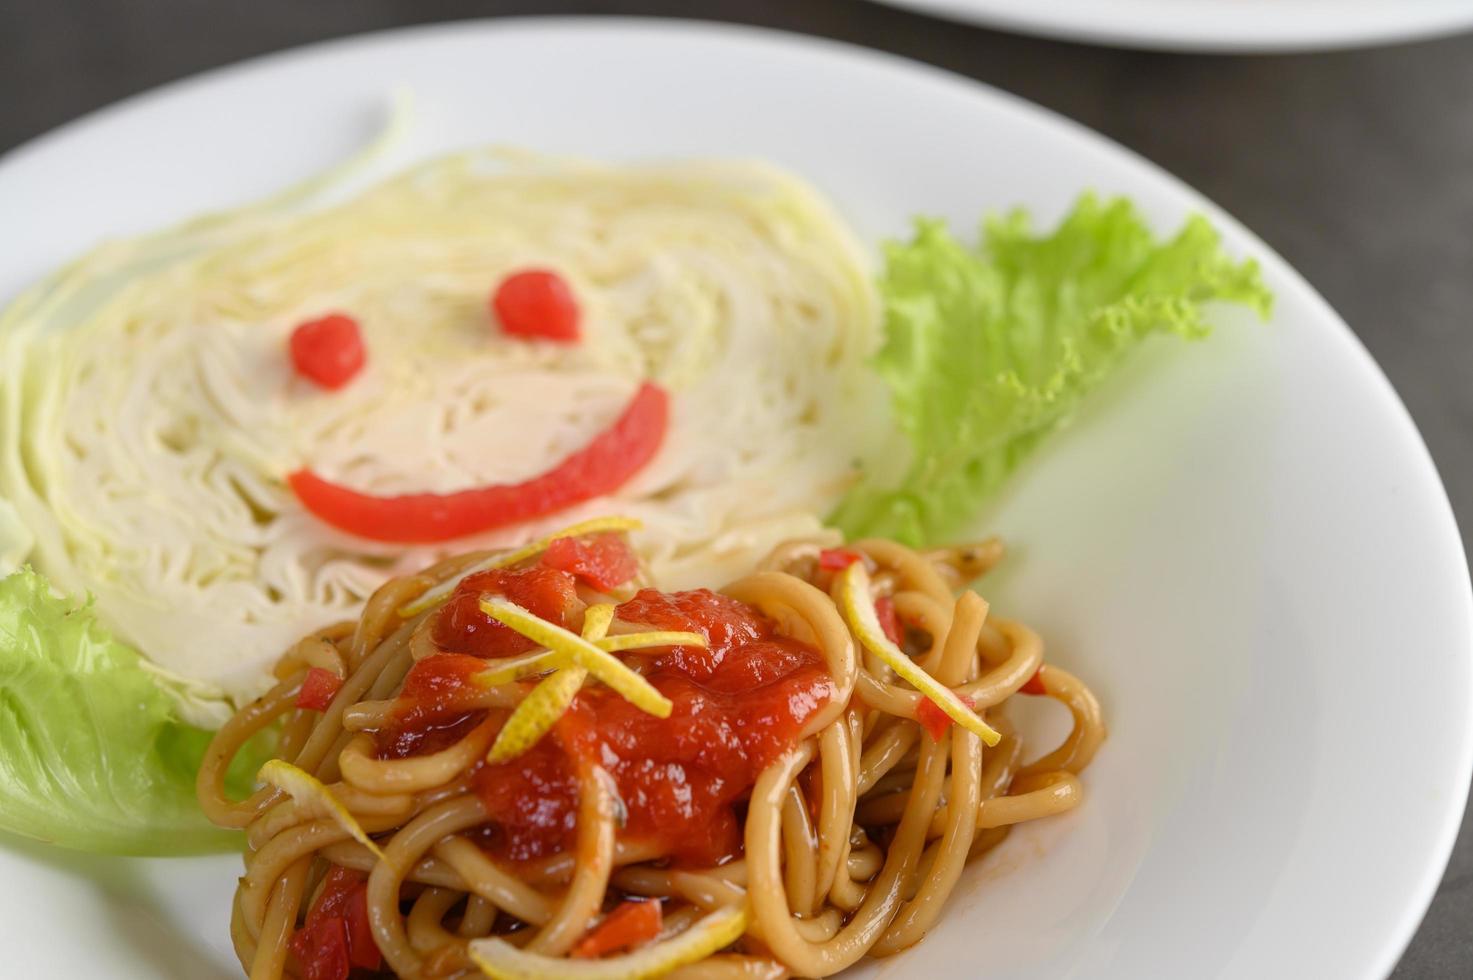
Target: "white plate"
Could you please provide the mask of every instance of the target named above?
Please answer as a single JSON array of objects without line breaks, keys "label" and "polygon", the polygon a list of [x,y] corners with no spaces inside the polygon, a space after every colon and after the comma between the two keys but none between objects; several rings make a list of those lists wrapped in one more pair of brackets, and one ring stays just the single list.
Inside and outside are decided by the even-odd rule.
[{"label": "white plate", "polygon": [[[1393,965],[1431,896],[1458,826],[1473,758],[1473,613],[1465,564],[1447,500],[1413,424],[1376,366],[1331,309],[1265,245],[1186,187],[1110,142],[1026,103],[938,71],[849,47],[749,30],[643,22],[464,24],[350,39],[231,68],[116,106],[35,142],[0,162],[0,294],[7,294],[105,235],[133,232],[261,193],[339,159],[369,133],[389,86],[411,84],[423,109],[413,154],[491,140],[616,158],[702,154],[763,155],[805,174],[827,191],[869,240],[903,232],[912,213],[939,213],[969,230],[983,211],[1022,203],[1052,221],[1083,187],[1131,195],[1164,230],[1202,209],[1220,225],[1232,251],[1258,257],[1280,305],[1268,327],[1234,316],[1205,344],[1154,346],[1014,483],[986,520],[1019,545],[1007,572],[989,589],[998,606],[1039,625],[1057,657],[1100,691],[1114,734],[1086,779],[1092,796],[1075,815],[1022,829],[994,859],[971,871],[930,938],[867,975],[1037,977],[1379,977]],[[0,942],[9,976],[233,976],[226,921],[237,860],[131,861],[72,857],[27,844],[0,853]]]},{"label": "white plate", "polygon": [[1473,27],[1473,4],[1466,0],[879,0],[884,3],[985,26],[1069,40],[1165,50],[1250,53],[1320,50],[1400,42],[1451,34]]}]

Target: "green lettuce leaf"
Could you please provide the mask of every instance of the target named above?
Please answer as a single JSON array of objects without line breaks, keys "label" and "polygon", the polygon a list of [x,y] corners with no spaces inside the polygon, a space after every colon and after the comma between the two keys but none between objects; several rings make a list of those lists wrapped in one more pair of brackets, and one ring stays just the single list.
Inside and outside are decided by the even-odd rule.
[{"label": "green lettuce leaf", "polygon": [[[179,721],[176,698],[166,688],[167,681],[144,665],[141,655],[100,628],[91,609],[53,596],[45,579],[25,566],[0,581],[0,829],[79,850],[123,854],[176,854],[240,847],[240,834],[213,828],[198,808],[194,791],[195,772],[212,733]],[[238,756],[230,781],[235,794],[248,792],[256,765],[267,756],[254,751]]]},{"label": "green lettuce leaf", "polygon": [[1085,195],[1052,234],[1036,235],[1022,211],[985,222],[981,247],[973,249],[956,240],[940,221],[920,220],[912,241],[888,245],[881,287],[888,338],[875,363],[891,390],[896,418],[913,451],[909,469],[896,486],[877,486],[872,479],[851,490],[830,520],[849,536],[886,535],[917,546],[944,539],[976,516],[979,507],[1041,439],[1067,419],[1085,397],[1149,335],[1161,333],[1196,338],[1207,333],[1201,305],[1214,300],[1247,304],[1266,319],[1273,301],[1252,261],[1236,263],[1221,252],[1218,236],[1205,219],[1193,216],[1171,240],[1159,243],[1133,206],[1123,198],[1106,202]]}]

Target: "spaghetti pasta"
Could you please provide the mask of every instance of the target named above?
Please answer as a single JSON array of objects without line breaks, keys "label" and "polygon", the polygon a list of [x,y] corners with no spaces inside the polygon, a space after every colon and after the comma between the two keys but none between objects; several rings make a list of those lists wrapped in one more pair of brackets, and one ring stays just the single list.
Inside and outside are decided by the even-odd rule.
[{"label": "spaghetti pasta", "polygon": [[[860,644],[838,594],[857,580],[802,541],[782,545],[758,570],[717,592],[597,591],[580,582],[578,603],[556,623],[595,641],[608,632],[632,637],[616,655],[672,703],[665,720],[640,710],[578,668],[552,667],[582,684],[554,725],[487,759],[496,734],[537,682],[496,673],[496,663],[442,645],[447,634],[431,625],[464,594],[519,609],[535,600],[518,572],[537,564],[535,554],[490,579],[461,578],[469,562],[456,558],[383,586],[360,622],[321,630],[282,655],[278,686],[221,728],[198,776],[200,802],[214,822],[246,830],[249,848],[230,927],[241,964],[251,978],[347,976],[348,965],[374,964],[401,977],[544,976],[818,977],[912,946],[937,921],[966,864],[998,845],[1012,825],[1068,811],[1083,799],[1079,776],[1106,736],[1099,704],[1082,681],[1043,660],[1042,642],[1027,626],[998,618],[961,582],[999,560],[1000,544],[921,552],[878,539],[850,544],[846,560],[864,563],[870,598],[894,608],[891,640],[927,676],[983,716],[1000,741],[987,748],[973,726],[959,725]],[[296,787],[291,798],[269,786],[243,802],[223,796],[223,770],[248,737],[273,724],[280,724],[282,763],[305,771],[352,823]],[[1074,724],[1061,744],[1029,764],[1005,708],[1020,692],[1053,698],[1068,707]],[[659,901],[664,916],[618,916],[647,924],[644,934],[601,933],[598,948],[616,950],[597,962],[567,959],[616,906]],[[344,686],[323,712],[295,706],[294,696],[309,667],[344,667]],[[432,590],[440,598],[401,623],[376,612]],[[707,642],[683,646],[635,647],[641,633],[668,641],[677,626]],[[681,742],[681,731],[728,716],[741,722]],[[678,787],[686,810],[663,808],[662,792]],[[433,651],[414,645],[425,634],[438,638]]]}]

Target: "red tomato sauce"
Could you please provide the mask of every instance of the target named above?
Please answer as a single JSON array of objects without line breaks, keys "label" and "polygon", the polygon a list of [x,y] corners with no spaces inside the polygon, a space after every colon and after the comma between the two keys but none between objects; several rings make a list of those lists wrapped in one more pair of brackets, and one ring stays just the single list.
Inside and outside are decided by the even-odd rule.
[{"label": "red tomato sauce", "polygon": [[488,593],[503,596],[540,618],[564,627],[579,604],[574,576],[564,571],[537,565],[522,569],[495,569],[472,574],[461,581],[439,615],[431,635],[439,649],[480,657],[499,658],[519,655],[537,648],[534,642],[488,616],[479,606],[481,596]]},{"label": "red tomato sauce", "polygon": [[448,748],[467,734],[487,716],[485,711],[470,707],[467,703],[478,689],[471,677],[486,668],[486,661],[478,657],[454,653],[445,653],[424,658],[415,664],[407,675],[391,716],[385,725],[374,732],[376,752],[379,758],[399,759],[428,754]]},{"label": "red tomato sauce", "polygon": [[[576,761],[598,762],[614,776],[626,815],[620,839],[651,844],[680,863],[709,866],[741,854],[742,839],[739,811],[762,769],[794,744],[803,726],[833,695],[833,685],[817,649],[777,634],[772,623],[746,604],[705,590],[668,594],[646,589],[618,608],[619,621],[648,628],[699,632],[708,638],[709,649],[676,647],[623,654],[674,704],[670,718],[656,719],[601,685],[584,690],[551,734],[521,757],[497,766],[480,766],[473,782],[493,819],[482,839],[492,856],[511,862],[535,860],[575,846],[577,808]],[[397,722],[378,733],[379,753],[387,758],[418,754],[453,730],[463,733],[485,716],[455,709],[457,684],[466,685],[477,658],[442,654],[418,662],[407,681]]]},{"label": "red tomato sauce", "polygon": [[638,560],[622,534],[605,533],[579,537],[561,537],[550,542],[540,561],[543,566],[568,572],[597,589],[607,591],[615,589],[634,578],[639,569]]}]

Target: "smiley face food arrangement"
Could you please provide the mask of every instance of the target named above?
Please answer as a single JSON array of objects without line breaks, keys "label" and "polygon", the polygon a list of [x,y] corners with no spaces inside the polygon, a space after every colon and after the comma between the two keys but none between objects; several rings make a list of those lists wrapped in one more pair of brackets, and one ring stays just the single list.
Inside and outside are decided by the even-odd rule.
[{"label": "smiley face food arrangement", "polygon": [[[928,219],[875,262],[819,191],[769,164],[719,161],[617,166],[483,150],[428,162],[362,190],[312,188],[138,239],[108,243],[12,302],[0,321],[0,685],[13,710],[0,734],[12,766],[0,776],[3,829],[98,853],[163,854],[246,847],[228,930],[249,976],[823,976],[919,942],[965,870],[1018,824],[1074,809],[1086,796],[1080,774],[1105,738],[1100,703],[1030,627],[991,610],[973,584],[1004,555],[996,539],[953,545],[1020,461],[1152,334],[1202,335],[1204,302],[1223,299],[1268,309],[1254,267],[1228,259],[1200,218],[1161,241],[1127,202],[1082,198],[1051,232],[1036,233],[1021,214],[990,221],[975,246]],[[1062,702],[1072,723],[1039,754],[1008,706],[1030,696]]]},{"label": "smiley face food arrangement", "polygon": [[856,477],[853,463],[865,453],[865,364],[879,346],[878,308],[858,248],[824,203],[796,180],[759,165],[623,168],[478,157],[435,162],[326,211],[250,213],[171,238],[111,246],[56,291],[114,285],[106,297],[71,296],[83,310],[33,319],[12,331],[3,360],[8,377],[35,390],[7,432],[20,447],[0,486],[35,539],[28,559],[69,594],[92,594],[104,623],[160,666],[237,701],[264,690],[275,654],[303,632],[352,615],[383,581],[456,551],[518,544],[576,519],[617,511],[642,520],[636,543],[654,573],[676,585],[737,575],[784,538],[813,533]]}]

